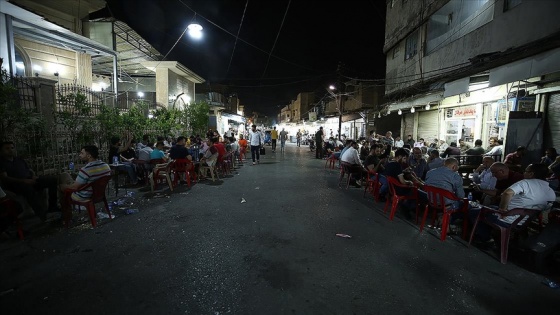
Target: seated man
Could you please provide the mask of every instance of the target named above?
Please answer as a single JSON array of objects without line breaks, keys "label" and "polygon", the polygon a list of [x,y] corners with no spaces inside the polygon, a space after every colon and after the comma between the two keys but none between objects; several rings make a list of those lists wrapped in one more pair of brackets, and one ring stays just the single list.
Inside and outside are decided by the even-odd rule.
[{"label": "seated man", "polygon": [[441,157],[444,158],[458,156],[462,155],[460,150],[457,146],[456,142],[451,142],[449,146],[441,153]]},{"label": "seated man", "polygon": [[158,141],[156,144],[155,148],[150,154],[150,160],[157,160],[161,159],[165,161],[169,160],[168,159],[168,158],[163,150],[164,150],[164,145],[163,141]]},{"label": "seated man", "polygon": [[[524,179],[517,182],[507,188],[503,193],[499,205],[498,210],[505,213],[510,210],[517,208],[534,209],[544,210],[549,202],[555,201],[556,195],[545,180],[548,173],[547,167],[543,164],[531,164],[526,169],[524,173]],[[502,217],[495,213],[487,213],[486,219],[501,226],[507,227],[520,216],[512,216]],[[484,224],[479,224],[475,233],[479,241],[487,241],[491,240],[491,227]],[[471,209],[469,214],[470,220],[474,223],[479,214],[480,209]],[[525,218],[517,224],[521,224],[527,219]]]},{"label": "seated man", "polygon": [[380,173],[384,171],[384,165],[387,159],[387,155],[381,157],[381,146],[377,144],[373,144],[367,157],[365,158],[364,165],[369,171],[373,171],[377,173]]},{"label": "seated man", "polygon": [[465,151],[465,154],[472,156],[467,158],[466,163],[469,165],[478,165],[482,163],[482,156],[485,152],[484,148],[482,146],[482,140],[478,139],[474,143],[475,145],[476,146]]},{"label": "seated man", "polygon": [[[425,184],[431,186],[441,188],[451,192],[459,198],[465,198],[465,193],[463,187],[463,181],[461,176],[457,172],[459,167],[457,159],[453,158],[449,158],[444,161],[444,166],[429,171],[426,176]],[[463,205],[463,201],[452,201],[452,209],[459,209]]]},{"label": "seated man", "polygon": [[482,190],[494,190],[495,188],[497,179],[492,175],[490,168],[494,162],[494,158],[488,156],[484,157],[481,165],[473,171],[472,175],[473,174],[471,186],[475,190],[473,194],[475,200],[481,200],[482,196]]},{"label": "seated man", "polygon": [[427,162],[428,163],[427,168],[428,172],[430,170],[432,170],[442,166],[444,161],[439,155],[439,151],[435,150],[433,150],[429,152],[429,158]]},{"label": "seated man", "polygon": [[[405,179],[406,170],[403,169],[403,165],[409,156],[408,152],[405,149],[401,148],[394,151],[395,159],[385,165],[385,170],[379,178],[381,185],[380,192],[380,196],[384,199],[386,195],[389,191],[388,182],[386,178],[390,176],[396,179],[398,179],[401,184],[410,186],[414,186],[414,183],[424,184],[413,176],[411,180]],[[399,187],[397,193],[405,195],[409,192]]]},{"label": "seated man", "polygon": [[[59,189],[63,192],[67,190],[77,190],[85,185],[93,182],[102,177],[111,175],[111,170],[109,165],[99,160],[99,151],[97,147],[93,145],[87,145],[82,147],[79,156],[80,160],[87,164],[81,168],[75,180],[73,181],[68,173],[62,173],[58,181],[60,182]],[[90,188],[86,190],[74,191],[71,195],[72,200],[79,201],[83,201],[89,199],[92,194],[92,189]],[[68,219],[71,214],[71,210],[68,204],[63,201],[63,219]]]},{"label": "seated man", "polygon": [[[10,141],[5,141],[0,146],[0,180],[3,188],[16,194],[24,196],[27,201],[35,213],[40,219],[44,221],[48,211],[59,211],[57,193],[57,178],[52,176],[35,176],[34,172],[29,167],[25,160],[16,156],[16,152],[14,143]],[[48,189],[49,197],[48,204],[48,210],[42,203],[38,193],[43,189]]]},{"label": "seated man", "polygon": [[420,147],[414,147],[412,150],[412,155],[409,157],[407,162],[410,169],[415,174],[417,178],[425,178],[425,174],[428,170],[428,166],[427,162],[424,158]]},{"label": "seated man", "polygon": [[509,154],[505,157],[504,164],[505,164],[512,170],[517,171],[521,171],[522,166],[523,158],[526,152],[526,148],[522,146],[519,146],[516,150],[516,151]]},{"label": "seated man", "polygon": [[[183,136],[179,136],[177,139],[176,143],[169,151],[169,156],[172,160],[181,159],[186,159],[188,155],[189,157],[189,152],[185,145],[186,143],[186,138]],[[165,143],[164,146],[165,148]]]},{"label": "seated man", "polygon": [[[125,145],[121,145],[121,139],[118,137],[111,137],[111,145],[109,149],[108,163],[114,163],[115,156],[118,162],[122,162],[121,158],[121,154],[127,151],[131,148],[132,141],[133,139],[129,133],[128,139]],[[130,181],[134,186],[138,181],[136,173],[135,168],[131,163],[123,163],[115,168],[119,171],[126,171]]]},{"label": "seated man", "polygon": [[495,162],[491,165],[490,170],[492,176],[496,178],[496,184],[494,188],[485,188],[478,186],[474,186],[474,189],[483,193],[486,197],[481,202],[486,205],[498,204],[501,195],[503,191],[515,183],[523,179],[523,175],[519,173],[512,171],[504,164],[500,162]]},{"label": "seated man", "polygon": [[367,171],[364,167],[359,157],[358,146],[357,142],[352,141],[351,145],[344,153],[340,158],[341,163],[347,163],[350,167],[350,169],[353,175],[353,180],[352,184],[356,187],[361,187],[361,183],[360,181],[365,172],[367,175]]}]

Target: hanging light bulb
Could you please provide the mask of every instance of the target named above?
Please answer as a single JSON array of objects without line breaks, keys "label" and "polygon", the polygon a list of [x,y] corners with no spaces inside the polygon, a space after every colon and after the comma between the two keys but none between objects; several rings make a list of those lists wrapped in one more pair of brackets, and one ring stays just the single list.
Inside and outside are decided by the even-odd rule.
[{"label": "hanging light bulb", "polygon": [[391,111],[389,109],[387,112],[387,115],[390,115],[391,113]]},{"label": "hanging light bulb", "polygon": [[400,108],[398,111],[398,115],[402,115],[402,111]]},{"label": "hanging light bulb", "polygon": [[378,118],[381,118],[381,113],[379,111]]},{"label": "hanging light bulb", "polygon": [[430,104],[428,103],[425,107],[426,110],[430,110]]},{"label": "hanging light bulb", "polygon": [[415,109],[413,106],[410,111],[412,113],[416,112],[415,111]]}]

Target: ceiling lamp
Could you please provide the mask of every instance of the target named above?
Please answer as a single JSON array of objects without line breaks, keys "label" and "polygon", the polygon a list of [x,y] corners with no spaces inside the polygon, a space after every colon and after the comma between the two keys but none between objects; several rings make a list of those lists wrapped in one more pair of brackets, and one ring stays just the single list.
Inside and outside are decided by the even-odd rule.
[{"label": "ceiling lamp", "polygon": [[381,118],[381,112],[378,113],[378,118]]},{"label": "ceiling lamp", "polygon": [[425,107],[426,110],[430,110],[430,104],[428,103]]},{"label": "ceiling lamp", "polygon": [[402,111],[400,108],[398,111],[398,115],[402,115]]},{"label": "ceiling lamp", "polygon": [[413,106],[410,111],[412,113],[416,112],[415,111],[415,109]]}]

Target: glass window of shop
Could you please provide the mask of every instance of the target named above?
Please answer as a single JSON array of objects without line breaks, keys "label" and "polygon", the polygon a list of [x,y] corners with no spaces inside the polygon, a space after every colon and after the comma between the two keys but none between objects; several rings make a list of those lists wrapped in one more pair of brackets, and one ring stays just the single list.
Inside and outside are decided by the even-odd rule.
[{"label": "glass window of shop", "polygon": [[472,147],[474,144],[475,128],[477,109],[476,104],[471,106],[466,106],[446,109],[445,116],[445,122],[444,139],[449,145],[452,141],[458,144],[460,139],[464,139],[465,143]]}]

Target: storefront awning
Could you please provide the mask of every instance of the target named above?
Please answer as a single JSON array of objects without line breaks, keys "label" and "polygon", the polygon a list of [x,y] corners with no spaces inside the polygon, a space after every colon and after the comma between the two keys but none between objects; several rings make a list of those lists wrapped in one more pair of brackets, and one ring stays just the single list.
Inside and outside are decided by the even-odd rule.
[{"label": "storefront awning", "polygon": [[439,92],[441,93],[430,94],[413,98],[412,99],[404,100],[398,103],[390,104],[386,106],[386,110],[389,111],[405,110],[413,107],[424,106],[430,103],[442,101],[443,97],[443,93]]},{"label": "storefront awning", "polygon": [[355,120],[363,118],[361,114],[359,113],[350,113],[352,114],[347,114],[342,116],[342,122],[346,122]]}]

